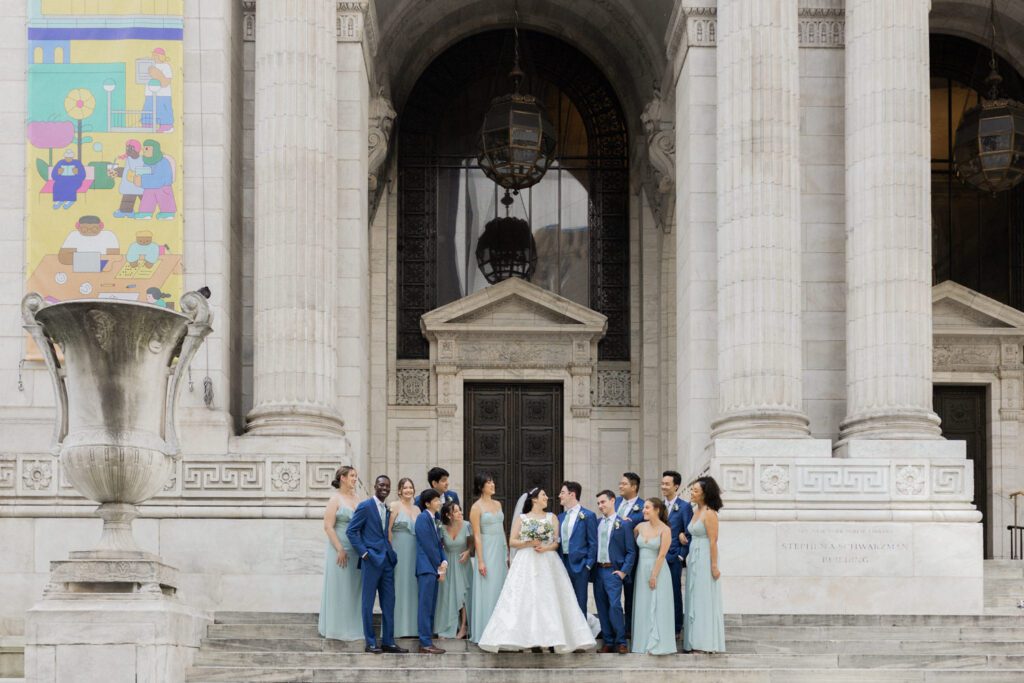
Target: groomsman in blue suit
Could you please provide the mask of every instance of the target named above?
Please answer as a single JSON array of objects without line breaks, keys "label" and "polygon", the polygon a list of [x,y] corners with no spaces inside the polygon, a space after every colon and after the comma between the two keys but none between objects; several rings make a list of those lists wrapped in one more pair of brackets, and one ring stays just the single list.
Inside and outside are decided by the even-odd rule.
[{"label": "groomsman in blue suit", "polygon": [[[661,489],[669,516],[671,543],[666,559],[672,578],[676,637],[680,634],[683,624],[683,613],[681,577],[689,547],[690,534],[688,528],[693,514],[690,502],[679,497],[679,489],[682,481],[680,473],[670,470],[662,473]],[[685,534],[686,543],[680,543],[680,534]]]},{"label": "groomsman in blue suit", "polygon": [[614,494],[609,489],[598,493],[597,504],[602,519],[597,526],[597,557],[594,572],[594,591],[604,642],[603,652],[628,653],[626,638],[627,629],[621,602],[624,583],[634,568],[637,555],[637,548],[633,532],[633,525],[629,519],[620,518],[616,513]]},{"label": "groomsman in blue suit", "polygon": [[[643,521],[643,512],[644,500],[639,496],[640,479],[639,475],[633,472],[624,472],[618,485],[620,494],[615,501],[615,507],[616,515],[622,519],[628,519],[634,527]],[[634,589],[634,579],[636,566],[634,563],[632,572],[627,574],[625,585],[625,613],[627,633],[631,633],[632,621],[632,608]]]},{"label": "groomsman in blue suit", "polygon": [[433,645],[432,637],[435,609],[439,582],[444,581],[448,564],[443,545],[435,519],[441,509],[441,493],[432,488],[422,491],[418,499],[422,502],[423,510],[417,517],[414,529],[417,543],[416,562],[416,572],[418,587],[418,618],[419,654],[442,654],[446,651]]},{"label": "groomsman in blue suit", "polygon": [[[438,491],[441,495],[441,506],[448,502],[453,502],[461,506],[460,500],[458,494],[454,491],[449,491],[449,472],[443,468],[439,467],[433,467],[428,471],[427,476],[428,486]],[[421,505],[421,496],[416,496],[414,503],[418,508],[423,509],[423,505]],[[434,519],[440,520],[439,512]]]},{"label": "groomsman in blue suit", "polygon": [[582,491],[581,484],[573,481],[564,481],[559,494],[559,499],[564,511],[558,515],[560,527],[560,553],[574,590],[580,608],[585,616],[587,612],[587,588],[597,556],[597,521],[594,513],[582,507],[579,502]]},{"label": "groomsman in blue suit", "polygon": [[[362,571],[362,619],[366,646],[364,651],[378,654],[382,652],[395,653],[408,653],[407,649],[397,646],[394,637],[394,609],[395,605],[394,568],[397,563],[397,556],[392,547],[387,534],[390,513],[384,502],[390,493],[392,481],[385,475],[379,475],[375,481],[373,497],[363,501],[357,507],[347,529],[348,540],[359,555],[359,567]],[[378,594],[382,613],[382,647],[378,646],[373,625],[373,611],[374,599]]]}]

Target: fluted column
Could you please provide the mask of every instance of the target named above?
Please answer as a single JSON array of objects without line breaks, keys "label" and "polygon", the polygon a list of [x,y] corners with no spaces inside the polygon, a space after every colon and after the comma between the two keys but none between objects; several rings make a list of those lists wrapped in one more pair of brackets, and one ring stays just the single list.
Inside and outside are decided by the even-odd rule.
[{"label": "fluted column", "polygon": [[718,0],[717,82],[718,340],[720,415],[712,426],[712,437],[777,438],[807,437],[810,429],[802,408],[801,348],[801,267],[797,0],[760,1]]},{"label": "fluted column", "polygon": [[846,205],[847,239],[847,416],[840,427],[840,439],[940,439],[939,421],[932,409],[932,364],[930,140],[928,15],[930,0],[846,0]]},{"label": "fluted column", "polygon": [[336,409],[337,319],[337,190],[338,168],[336,129],[337,111],[337,10],[335,0],[276,0],[258,3],[255,51],[255,254],[254,407],[249,415],[249,432],[270,435],[342,434],[342,421]]}]

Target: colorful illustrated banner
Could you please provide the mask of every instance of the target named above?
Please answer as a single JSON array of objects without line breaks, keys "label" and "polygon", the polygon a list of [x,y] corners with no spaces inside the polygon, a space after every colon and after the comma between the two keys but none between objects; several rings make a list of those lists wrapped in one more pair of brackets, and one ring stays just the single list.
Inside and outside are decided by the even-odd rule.
[{"label": "colorful illustrated banner", "polygon": [[183,0],[29,0],[28,40],[27,209],[27,291],[37,291],[51,302],[88,298],[104,298],[137,301],[176,309],[182,292],[183,219],[182,214]]}]

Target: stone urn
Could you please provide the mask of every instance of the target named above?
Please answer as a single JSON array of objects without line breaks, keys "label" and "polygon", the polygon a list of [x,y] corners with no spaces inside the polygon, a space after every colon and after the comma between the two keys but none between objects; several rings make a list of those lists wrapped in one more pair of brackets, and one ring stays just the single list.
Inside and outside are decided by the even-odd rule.
[{"label": "stone urn", "polygon": [[192,291],[181,298],[181,312],[139,302],[111,300],[77,300],[48,305],[39,294],[29,293],[22,301],[23,324],[40,349],[53,381],[57,415],[52,444],[66,478],[81,495],[100,504],[97,513],[103,520],[103,533],[95,550],[71,553],[71,564],[54,563],[51,582],[102,581],[114,575],[127,585],[173,588],[172,569],[137,547],[130,528],[138,512],[137,506],[159,493],[170,477],[180,453],[173,417],[182,377],[204,338],[211,332],[211,314],[205,297]]}]

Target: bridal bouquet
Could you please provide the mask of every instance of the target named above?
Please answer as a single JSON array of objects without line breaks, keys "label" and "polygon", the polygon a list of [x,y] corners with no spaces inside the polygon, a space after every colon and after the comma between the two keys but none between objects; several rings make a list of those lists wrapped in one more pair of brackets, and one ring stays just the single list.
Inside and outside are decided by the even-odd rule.
[{"label": "bridal bouquet", "polygon": [[521,539],[529,541],[537,540],[546,545],[552,542],[554,537],[554,529],[552,524],[546,519],[536,519],[526,518],[522,524],[520,534]]}]

